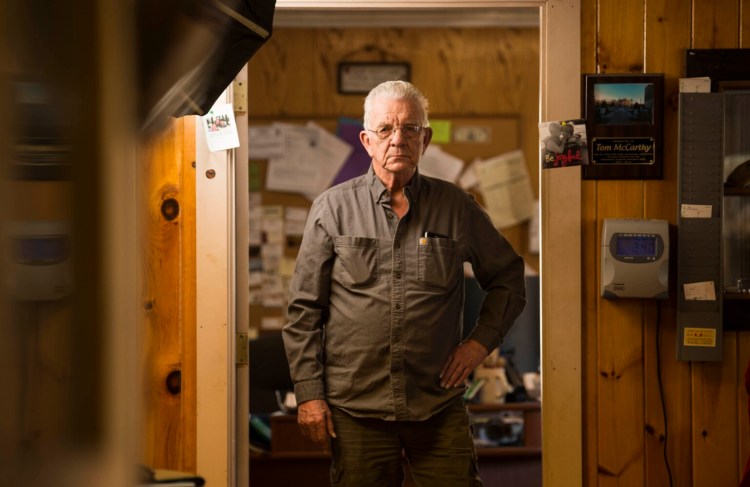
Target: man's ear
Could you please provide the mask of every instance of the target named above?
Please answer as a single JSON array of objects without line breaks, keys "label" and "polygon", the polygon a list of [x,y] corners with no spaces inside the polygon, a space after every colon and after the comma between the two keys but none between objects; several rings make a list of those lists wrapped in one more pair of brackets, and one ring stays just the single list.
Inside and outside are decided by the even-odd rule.
[{"label": "man's ear", "polygon": [[423,146],[422,154],[423,156],[432,138],[433,133],[432,128],[428,127],[424,128],[424,132]]},{"label": "man's ear", "polygon": [[364,130],[359,133],[360,141],[365,149],[367,151],[368,155],[372,156],[372,151],[371,153],[372,148],[370,139],[370,135],[366,130]]}]

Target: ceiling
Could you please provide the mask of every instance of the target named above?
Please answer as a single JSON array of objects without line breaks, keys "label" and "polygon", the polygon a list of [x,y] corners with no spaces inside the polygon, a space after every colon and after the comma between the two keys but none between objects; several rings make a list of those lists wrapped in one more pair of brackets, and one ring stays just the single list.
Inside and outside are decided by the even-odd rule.
[{"label": "ceiling", "polygon": [[378,9],[368,10],[364,9],[350,10],[297,10],[277,8],[274,19],[274,27],[323,27],[327,28],[336,27],[481,27],[539,27],[539,8],[505,7],[502,8],[484,8],[418,9],[410,10],[406,9],[388,10]]}]

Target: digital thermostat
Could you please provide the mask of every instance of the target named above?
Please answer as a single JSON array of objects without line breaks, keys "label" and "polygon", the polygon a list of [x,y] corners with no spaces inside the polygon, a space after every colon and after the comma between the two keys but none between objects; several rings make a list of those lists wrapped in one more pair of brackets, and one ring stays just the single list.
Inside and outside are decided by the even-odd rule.
[{"label": "digital thermostat", "polygon": [[668,298],[669,254],[669,226],[667,220],[625,219],[605,219],[603,222],[601,246],[601,296],[608,298],[645,298],[664,299]]},{"label": "digital thermostat", "polygon": [[0,245],[4,259],[3,267],[6,271],[3,276],[5,288],[10,297],[23,301],[48,301],[61,299],[69,295],[72,289],[71,242],[70,232],[66,223],[58,221],[14,221],[5,223],[2,228],[2,245]]}]

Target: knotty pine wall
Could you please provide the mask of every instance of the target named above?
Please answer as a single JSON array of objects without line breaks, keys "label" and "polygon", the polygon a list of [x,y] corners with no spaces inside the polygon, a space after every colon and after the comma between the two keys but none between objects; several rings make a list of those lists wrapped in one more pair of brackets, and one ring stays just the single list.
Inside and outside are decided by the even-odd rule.
[{"label": "knotty pine wall", "polygon": [[[534,28],[352,28],[276,28],[272,38],[248,63],[248,114],[250,122],[255,118],[270,118],[282,121],[287,117],[296,119],[346,116],[361,119],[364,95],[340,95],[337,91],[337,66],[340,61],[404,61],[411,64],[411,80],[429,98],[431,118],[513,116],[521,117],[521,148],[524,152],[534,193],[537,194],[538,168],[539,60],[539,30]],[[502,232],[533,269],[538,269],[539,256],[528,252],[528,225],[524,223]],[[493,132],[492,137],[503,137]]]},{"label": "knotty pine wall", "polygon": [[[667,486],[669,481],[662,450],[667,432],[667,454],[675,486],[736,486],[750,448],[746,394],[742,377],[750,355],[750,335],[746,332],[725,332],[723,361],[712,363],[688,363],[676,361],[676,290],[672,284],[670,300],[659,304],[650,300],[603,301],[598,294],[601,222],[606,217],[664,218],[676,226],[678,80],[684,73],[684,48],[750,48],[750,0],[658,0],[617,2],[605,0],[582,0],[581,65],[584,73],[665,73],[664,174],[663,180],[641,181],[584,181],[582,189],[583,259],[584,481],[587,486]],[[668,423],[666,432],[657,383],[660,362]]]},{"label": "knotty pine wall", "polygon": [[144,142],[138,151],[142,180],[138,182],[143,253],[142,276],[141,380],[143,388],[141,462],[150,467],[195,472],[197,459],[196,439],[196,259],[195,154],[195,117],[184,117],[170,122],[160,134]]}]

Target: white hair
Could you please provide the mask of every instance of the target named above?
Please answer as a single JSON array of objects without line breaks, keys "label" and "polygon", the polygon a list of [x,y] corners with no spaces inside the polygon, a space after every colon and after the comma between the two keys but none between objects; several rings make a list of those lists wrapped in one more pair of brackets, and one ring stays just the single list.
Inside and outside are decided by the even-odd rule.
[{"label": "white hair", "polygon": [[371,116],[371,110],[373,101],[377,98],[386,98],[413,101],[418,106],[420,113],[419,124],[424,127],[429,126],[428,115],[428,108],[429,104],[427,99],[418,88],[408,82],[399,80],[382,82],[372,89],[368,94],[364,101],[364,115],[363,120],[365,128],[369,128],[369,123]]}]

